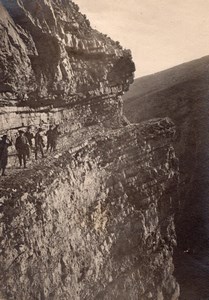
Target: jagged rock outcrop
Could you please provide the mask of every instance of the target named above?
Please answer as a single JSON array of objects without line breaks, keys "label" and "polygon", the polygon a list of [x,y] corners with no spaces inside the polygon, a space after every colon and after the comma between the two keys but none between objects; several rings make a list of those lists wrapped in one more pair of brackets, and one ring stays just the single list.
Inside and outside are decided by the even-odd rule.
[{"label": "jagged rock outcrop", "polygon": [[[1,1],[12,15],[12,19],[4,7],[0,6],[0,32],[1,36],[0,53],[0,106],[13,105],[12,112],[19,115],[20,108],[16,110],[16,106],[28,106],[39,109],[40,106],[48,106],[48,112],[53,107],[73,108],[71,115],[75,113],[77,120],[81,119],[76,116],[83,116],[85,111],[86,119],[81,122],[89,125],[100,120],[103,124],[108,121],[108,126],[117,126],[121,121],[118,113],[122,106],[122,102],[120,97],[133,81],[133,75],[135,68],[131,58],[130,50],[123,50],[121,46],[102,34],[91,28],[87,19],[78,10],[77,5],[70,1],[38,1],[34,4],[27,1]],[[8,124],[14,122],[13,114],[8,115],[1,122],[1,130],[15,129],[29,125],[39,125],[37,121],[33,124],[31,116],[26,122],[19,123],[15,120],[15,127]],[[1,116],[5,110],[1,108]]]},{"label": "jagged rock outcrop", "polygon": [[16,164],[15,160],[11,163],[13,169],[8,171],[9,177],[0,181],[0,241],[1,245],[0,298],[5,300],[60,299],[71,300],[114,299],[137,299],[177,300],[179,295],[179,287],[173,275],[174,270],[172,256],[176,240],[174,224],[174,214],[179,201],[178,196],[178,164],[172,144],[175,133],[174,124],[168,119],[158,119],[141,124],[124,126],[123,107],[121,96],[128,88],[133,79],[134,66],[129,50],[123,50],[119,43],[91,29],[89,22],[73,2],[61,0],[51,1],[2,0],[3,5],[0,9],[0,63],[1,67],[0,80],[0,115],[1,133],[8,132],[14,141],[17,129],[29,126],[47,128],[48,124],[60,124],[61,135],[57,152],[36,163],[31,163],[26,171],[14,170]]},{"label": "jagged rock outcrop", "polygon": [[9,299],[145,299],[178,299],[178,288],[173,277],[172,249],[176,242],[173,218],[178,197],[173,192],[178,182],[178,164],[170,142],[175,131],[172,123],[165,119],[141,125],[131,125],[124,128],[97,135],[81,144],[75,151],[66,151],[57,159],[41,165],[34,170],[29,170],[21,173],[21,179],[16,176],[11,178],[13,185],[9,181],[5,181],[1,194],[1,285],[2,297]]},{"label": "jagged rock outcrop", "polygon": [[91,28],[88,19],[78,11],[78,7],[71,1],[45,1],[41,0],[33,2],[10,0],[12,1],[2,0],[3,5],[7,8],[13,19],[12,20],[8,14],[2,6],[0,10],[1,50],[0,60],[1,70],[1,80],[0,99],[6,101],[11,100],[19,102],[29,102],[32,106],[49,103],[56,105],[62,102],[70,104],[78,102],[78,94],[80,102],[87,97],[99,96],[103,96],[107,94],[122,94],[133,80],[134,65],[131,59],[131,53],[127,50],[123,50],[121,46],[102,34]]}]

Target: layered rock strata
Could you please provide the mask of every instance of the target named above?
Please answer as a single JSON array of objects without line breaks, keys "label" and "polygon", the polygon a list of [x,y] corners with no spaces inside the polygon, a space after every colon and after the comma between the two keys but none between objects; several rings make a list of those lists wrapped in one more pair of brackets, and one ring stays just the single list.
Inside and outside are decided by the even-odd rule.
[{"label": "layered rock strata", "polygon": [[[15,176],[4,182],[4,186],[1,190],[1,286],[2,296],[6,299],[143,299],[178,299],[178,287],[173,276],[172,250],[176,240],[173,219],[178,197],[173,192],[178,183],[178,163],[170,142],[174,133],[173,125],[166,119],[139,125],[134,125],[100,134],[80,145],[79,149],[64,152],[56,159],[21,173],[19,177]],[[12,188],[9,180],[13,182]]]},{"label": "layered rock strata", "polygon": [[12,19],[2,6],[0,9],[0,30],[1,34],[0,51],[1,52],[0,59],[1,72],[0,77],[1,82],[0,91],[0,98],[2,103],[21,103],[25,105],[28,103],[33,106],[39,106],[45,104],[61,105],[61,103],[74,104],[83,101],[87,98],[112,94],[122,94],[133,80],[134,64],[131,59],[131,54],[129,50],[124,50],[117,41],[116,43],[106,36],[92,29],[89,22],[84,15],[80,13],[77,6],[71,1],[48,1],[38,0],[34,2],[29,2],[25,0],[18,1],[14,0],[9,1],[2,0],[3,5],[7,8],[12,17]]},{"label": "layered rock strata", "polygon": [[209,229],[208,220],[209,209],[208,199],[209,189],[208,185],[209,175],[209,120],[208,116],[209,106],[208,96],[209,74],[209,57],[204,58],[184,64],[152,76],[141,79],[143,83],[144,91],[138,98],[138,109],[133,110],[134,105],[129,105],[128,100],[125,106],[125,110],[129,119],[133,122],[139,122],[147,120],[151,118],[160,118],[166,116],[170,117],[175,123],[177,134],[173,145],[179,160],[180,183],[179,187],[181,203],[179,211],[176,215],[176,227],[178,244],[175,257],[176,275],[181,288],[181,300],[187,300],[208,299],[209,292],[208,275]]}]

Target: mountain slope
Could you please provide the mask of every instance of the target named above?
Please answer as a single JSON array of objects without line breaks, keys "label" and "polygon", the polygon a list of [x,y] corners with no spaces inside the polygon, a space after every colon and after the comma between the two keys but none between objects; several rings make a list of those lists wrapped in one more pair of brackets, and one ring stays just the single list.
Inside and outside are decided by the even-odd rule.
[{"label": "mountain slope", "polygon": [[150,94],[166,90],[167,89],[178,85],[189,80],[189,81],[196,80],[201,77],[208,76],[209,72],[209,55],[204,57],[190,62],[185,63],[163,71],[150,75],[135,79],[134,83],[130,88],[130,89],[124,96],[124,100],[129,102],[125,102],[125,109],[128,109],[129,107],[128,103],[135,100],[135,98],[147,96]]},{"label": "mountain slope", "polygon": [[129,92],[125,95],[124,108],[125,113],[129,120],[133,122],[138,122],[153,118],[168,116],[174,121],[177,131],[175,146],[176,151],[179,158],[180,174],[180,186],[181,210],[176,218],[177,227],[178,249],[176,264],[177,264],[177,278],[181,285],[181,299],[189,300],[208,299],[209,291],[209,285],[205,274],[208,273],[208,267],[204,262],[209,260],[207,255],[209,247],[208,217],[209,211],[209,203],[208,199],[209,191],[208,183],[209,179],[209,119],[208,115],[209,111],[209,55],[202,58],[147,77],[137,79]]}]

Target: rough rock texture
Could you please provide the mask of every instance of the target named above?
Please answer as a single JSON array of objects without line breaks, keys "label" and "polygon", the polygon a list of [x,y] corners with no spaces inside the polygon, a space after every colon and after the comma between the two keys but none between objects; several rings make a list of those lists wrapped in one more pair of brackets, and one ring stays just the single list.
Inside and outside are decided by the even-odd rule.
[{"label": "rough rock texture", "polygon": [[0,180],[0,265],[0,299],[11,300],[41,300],[58,299],[69,300],[98,299],[109,300],[137,299],[177,300],[179,295],[179,287],[173,275],[174,270],[172,256],[176,240],[174,224],[174,216],[178,202],[178,163],[172,146],[175,130],[173,123],[168,119],[158,119],[139,125],[125,125],[121,96],[128,88],[133,79],[134,66],[129,50],[123,50],[119,43],[91,29],[89,22],[79,11],[77,5],[70,1],[59,0],[51,1],[2,0],[4,7],[0,7],[0,127],[0,134],[7,132],[14,139],[17,130],[32,125],[33,129],[40,126],[45,129],[51,124],[60,124],[61,135],[57,153],[35,163],[31,162],[28,169],[23,171],[8,169],[8,178]]},{"label": "rough rock texture", "polygon": [[91,28],[88,19],[78,11],[78,7],[71,1],[62,0],[50,1],[43,0],[31,1],[2,0],[3,5],[7,8],[13,18],[12,20],[3,7],[0,8],[0,31],[1,35],[0,60],[1,71],[0,76],[0,95],[2,102],[11,100],[19,102],[28,102],[33,106],[42,103],[51,103],[54,105],[61,102],[71,104],[79,101],[85,100],[87,96],[90,97],[108,94],[122,94],[133,80],[134,64],[131,59],[131,53],[127,50],[123,50],[120,45],[104,35]]},{"label": "rough rock texture", "polygon": [[172,249],[176,242],[173,219],[175,207],[178,203],[177,196],[173,192],[178,182],[178,164],[170,142],[174,133],[173,125],[167,119],[154,121],[147,124],[135,125],[101,134],[83,144],[74,152],[64,152],[56,161],[22,173],[21,178],[10,178],[14,181],[12,189],[9,181],[5,181],[1,194],[1,285],[2,295],[8,299],[147,299],[178,299],[178,288],[173,277]]},{"label": "rough rock texture", "polygon": [[127,99],[125,110],[129,119],[134,122],[144,121],[155,117],[160,118],[164,116],[170,117],[175,123],[177,132],[174,144],[175,151],[179,159],[180,183],[179,187],[181,203],[179,212],[176,216],[176,226],[178,245],[176,253],[176,274],[181,290],[181,300],[205,300],[209,299],[208,265],[209,241],[209,225],[208,221],[209,209],[209,184],[209,120],[208,116],[209,106],[209,95],[208,91],[209,81],[209,57],[207,56],[202,58],[138,80],[142,82],[142,88],[143,92],[137,96],[137,89],[134,91],[135,95],[132,99],[132,103]]}]

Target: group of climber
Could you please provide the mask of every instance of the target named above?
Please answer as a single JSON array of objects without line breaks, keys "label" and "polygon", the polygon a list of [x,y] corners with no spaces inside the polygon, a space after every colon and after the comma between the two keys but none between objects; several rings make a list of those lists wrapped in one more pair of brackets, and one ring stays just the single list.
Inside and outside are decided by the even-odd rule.
[{"label": "group of climber", "polygon": [[[43,135],[44,137],[44,132],[42,128],[39,128],[35,134],[32,133],[30,125],[25,132],[23,130],[19,130],[18,133],[19,134],[15,142],[15,149],[16,149],[20,167],[26,168],[27,159],[29,159],[31,155],[31,151],[34,147],[35,156],[35,160],[39,159],[38,158],[38,153],[40,153],[43,159],[45,157],[44,153],[44,149],[45,145]],[[5,172],[8,161],[8,148],[13,145],[7,135],[3,135],[0,141],[0,170],[2,176],[6,176]],[[58,137],[60,133],[59,130],[59,125],[54,125],[56,126],[50,125],[49,129],[45,134],[47,138],[47,146],[46,150],[51,152],[56,150]]]}]

